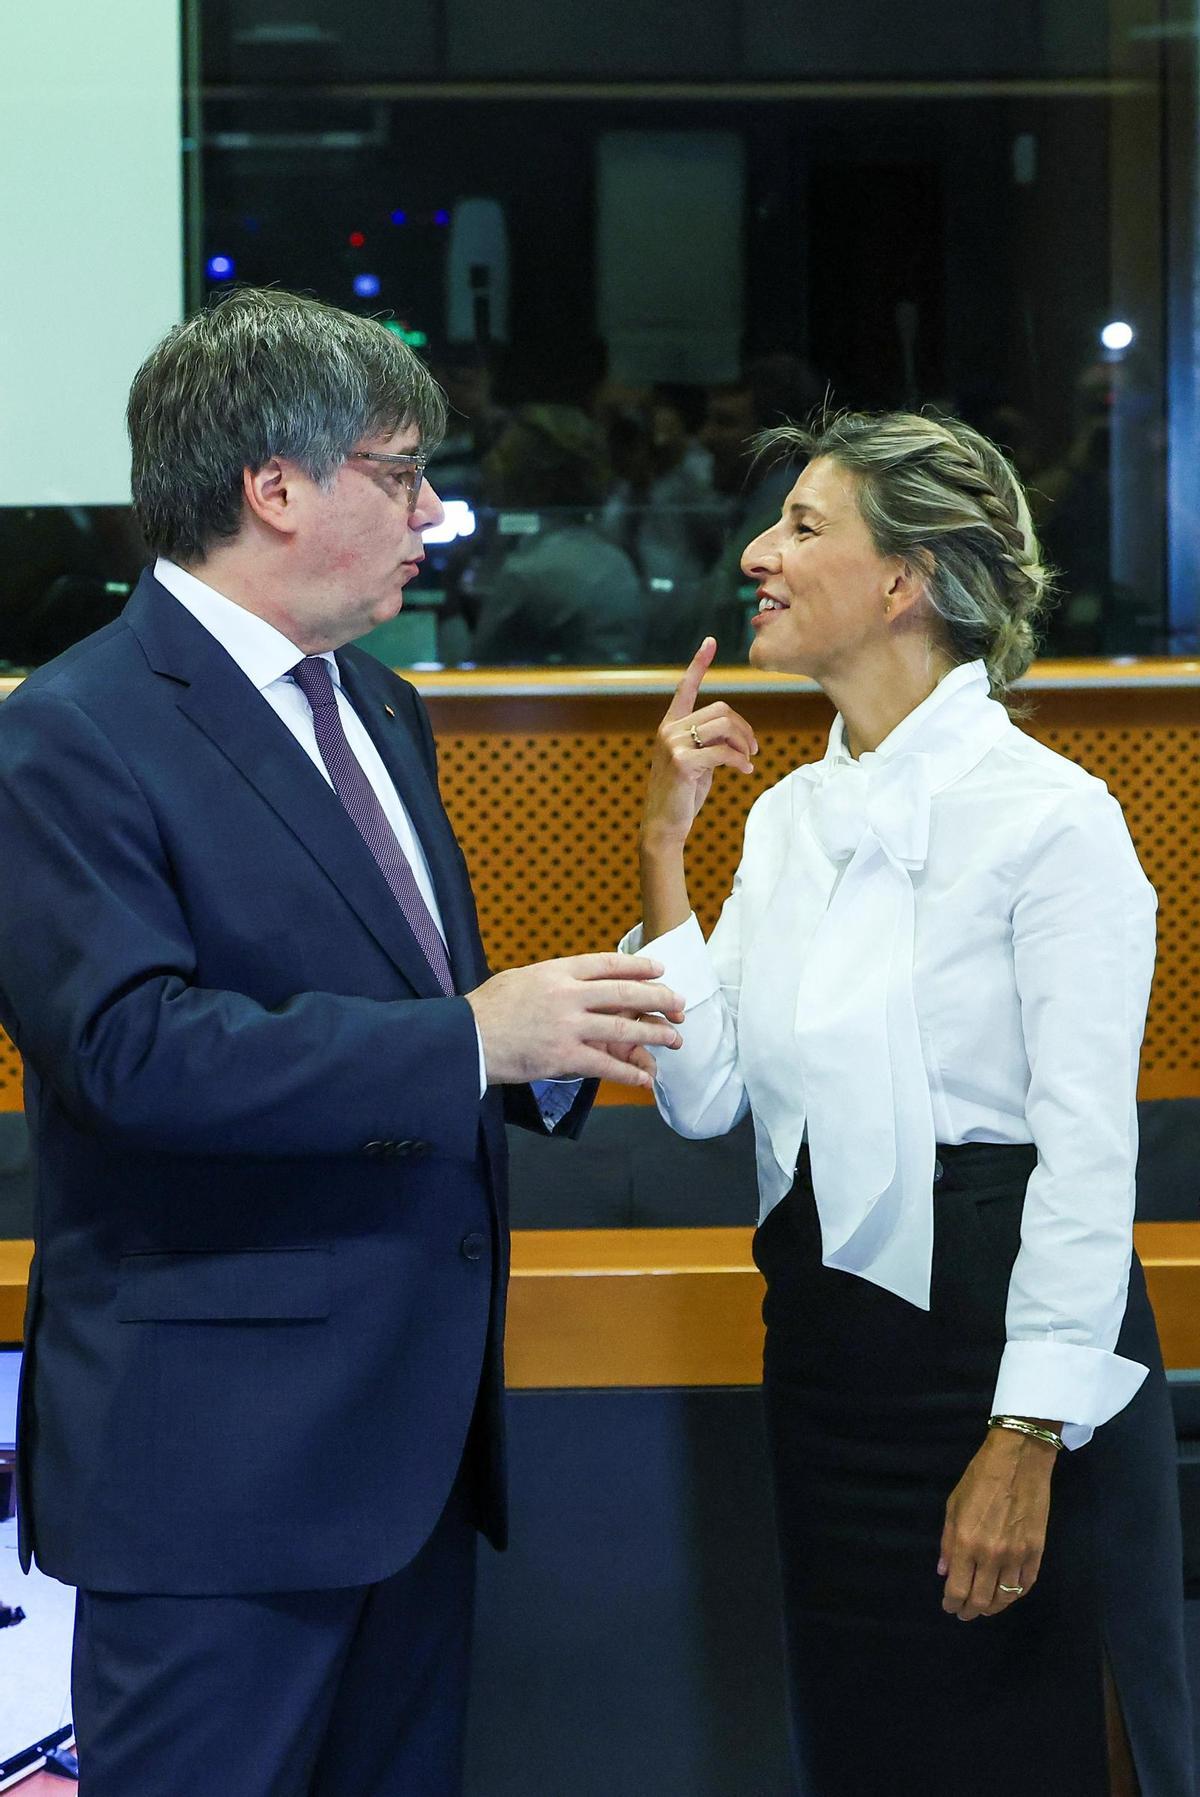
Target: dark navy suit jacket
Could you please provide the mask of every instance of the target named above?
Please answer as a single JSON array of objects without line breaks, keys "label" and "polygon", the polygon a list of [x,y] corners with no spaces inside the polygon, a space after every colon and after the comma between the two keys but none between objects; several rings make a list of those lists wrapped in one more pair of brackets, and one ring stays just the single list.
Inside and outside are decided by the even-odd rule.
[{"label": "dark navy suit jacket", "polygon": [[[431,1533],[469,1445],[480,1525],[503,1540],[502,1341],[507,1248],[503,1095],[480,1096],[477,1036],[469,1004],[441,993],[374,860],[328,784],[225,650],[147,573],[118,621],[31,676],[0,709],[0,1018],[24,1056],[38,1187],[19,1441],[22,1550],[60,1580],[98,1590],[187,1594],[293,1590],[364,1584],[398,1571]],[[408,808],[430,864],[459,993],[487,976],[465,865],[438,796],[433,738],[417,693],[369,656],[350,648],[338,655],[344,686]],[[509,1092],[520,1120],[538,1124],[531,1093]],[[586,1088],[565,1128],[577,1127],[591,1095]]]}]

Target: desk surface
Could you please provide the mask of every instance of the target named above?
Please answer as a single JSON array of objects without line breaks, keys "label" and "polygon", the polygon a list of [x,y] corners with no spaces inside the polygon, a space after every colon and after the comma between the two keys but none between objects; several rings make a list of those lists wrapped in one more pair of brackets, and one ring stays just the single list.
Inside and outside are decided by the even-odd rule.
[{"label": "desk surface", "polygon": [[[508,1383],[514,1389],[748,1385],[758,1383],[761,1371],[761,1281],[750,1252],[752,1231],[743,1227],[690,1229],[515,1231],[507,1345]],[[1199,1222],[1139,1224],[1135,1231],[1168,1368],[1200,1368],[1200,1226]],[[20,1340],[32,1243],[0,1240],[0,1343]]]}]

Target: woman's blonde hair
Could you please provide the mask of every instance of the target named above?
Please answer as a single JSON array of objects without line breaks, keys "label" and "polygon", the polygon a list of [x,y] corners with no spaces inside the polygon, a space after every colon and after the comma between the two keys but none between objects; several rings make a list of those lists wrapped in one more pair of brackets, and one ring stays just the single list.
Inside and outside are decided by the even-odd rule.
[{"label": "woman's blonde hair", "polygon": [[1053,579],[1042,558],[1023,487],[1011,463],[996,445],[970,426],[953,418],[900,412],[877,413],[823,413],[807,425],[788,424],[762,433],[756,440],[757,451],[777,459],[829,457],[856,477],[860,511],[880,555],[901,557],[925,577],[928,600],[944,624],[950,650],[958,661],[984,660],[994,693],[1003,694],[1028,668],[1037,652],[1036,624],[1049,603]]}]

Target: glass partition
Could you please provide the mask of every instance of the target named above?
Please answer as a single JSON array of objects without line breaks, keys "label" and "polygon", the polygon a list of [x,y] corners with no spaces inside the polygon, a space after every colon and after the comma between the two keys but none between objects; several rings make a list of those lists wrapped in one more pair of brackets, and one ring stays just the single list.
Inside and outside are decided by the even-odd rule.
[{"label": "glass partition", "polygon": [[[721,663],[744,664],[751,639],[750,619],[757,606],[756,586],[738,566],[749,526],[733,524],[721,506],[683,507],[633,505],[618,494],[599,508],[546,507],[513,511],[449,496],[446,525],[427,539],[426,563],[418,580],[407,588],[401,613],[360,641],[389,666],[406,669],[647,666],[671,668],[686,663],[705,634],[717,636]],[[129,507],[75,508],[0,508],[0,675],[13,675],[41,664],[118,616],[147,558]],[[1138,610],[1139,594],[1110,582],[1098,553],[1071,572],[1048,529],[1049,554],[1062,571],[1062,594],[1043,631],[1043,653],[1054,657],[1168,653],[1166,626]],[[1084,551],[1095,547],[1087,503],[1101,504],[1092,490],[1067,494],[1062,514]]]},{"label": "glass partition", "polygon": [[[751,468],[745,449],[755,431],[818,407],[936,407],[965,416],[1007,448],[1025,479],[1061,592],[1045,648],[1060,655],[1195,654],[1197,646],[1195,173],[1197,58],[1193,0],[1001,0],[969,25],[951,0],[903,0],[862,31],[835,10],[805,22],[774,0],[705,0],[627,29],[626,8],[516,8],[499,37],[486,9],[467,0],[424,0],[397,35],[379,13],[359,30],[331,0],[311,0],[301,16],[281,0],[187,0],[184,99],[185,287],[195,306],[242,282],[290,286],[384,320],[427,358],[452,400],[451,432],[430,470],[454,517],[474,516],[472,538],[455,528],[381,645],[397,664],[676,662],[706,630],[718,635],[721,660],[744,659],[749,605],[739,554],[779,505],[781,475]],[[0,662],[31,666],[112,611],[141,559],[128,513],[88,506],[0,509]]]}]

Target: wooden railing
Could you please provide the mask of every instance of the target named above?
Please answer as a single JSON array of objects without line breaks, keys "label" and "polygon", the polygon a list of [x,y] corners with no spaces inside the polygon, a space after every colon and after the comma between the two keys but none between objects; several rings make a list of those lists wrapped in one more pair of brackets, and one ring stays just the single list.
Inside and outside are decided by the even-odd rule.
[{"label": "wooden railing", "polygon": [[[761,1378],[761,1280],[750,1254],[751,1231],[744,1228],[522,1231],[514,1233],[507,1350],[508,1380],[511,1389],[753,1385]],[[1168,1367],[1200,1368],[1200,1223],[1139,1224],[1135,1232]],[[0,1241],[0,1343],[20,1340],[32,1243]]]}]

